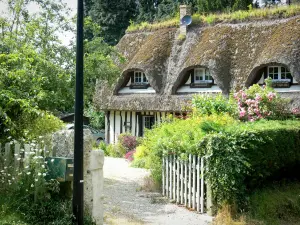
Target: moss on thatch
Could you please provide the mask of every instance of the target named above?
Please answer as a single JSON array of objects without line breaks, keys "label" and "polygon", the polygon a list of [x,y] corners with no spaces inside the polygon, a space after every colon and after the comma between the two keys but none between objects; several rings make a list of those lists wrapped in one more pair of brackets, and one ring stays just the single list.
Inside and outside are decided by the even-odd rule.
[{"label": "moss on thatch", "polygon": [[[206,27],[196,26],[189,28],[185,40],[178,40],[179,29],[161,29],[154,32],[127,34],[123,37],[117,47],[128,61],[122,68],[123,74],[117,83],[114,89],[96,89],[95,101],[99,108],[104,109],[141,110],[172,110],[178,107],[191,96],[174,96],[187,70],[197,66],[202,66],[208,68],[219,87],[227,95],[231,89],[239,89],[248,85],[254,80],[257,70],[266,65],[277,63],[287,66],[291,71],[296,80],[300,81],[300,15],[292,18],[267,21],[241,23],[235,24],[222,24]],[[125,96],[117,96],[117,90],[123,85],[125,73],[133,69],[140,69],[145,72],[152,87],[156,90],[156,94],[148,95],[141,95],[133,94]]]}]

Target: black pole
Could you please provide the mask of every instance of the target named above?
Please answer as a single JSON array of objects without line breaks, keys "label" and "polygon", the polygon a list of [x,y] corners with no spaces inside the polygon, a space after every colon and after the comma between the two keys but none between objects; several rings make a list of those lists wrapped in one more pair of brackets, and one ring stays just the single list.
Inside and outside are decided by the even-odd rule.
[{"label": "black pole", "polygon": [[74,161],[73,200],[73,205],[74,225],[83,225],[83,0],[78,0],[77,19],[77,34],[76,57],[76,83],[75,106],[75,123],[74,146]]}]

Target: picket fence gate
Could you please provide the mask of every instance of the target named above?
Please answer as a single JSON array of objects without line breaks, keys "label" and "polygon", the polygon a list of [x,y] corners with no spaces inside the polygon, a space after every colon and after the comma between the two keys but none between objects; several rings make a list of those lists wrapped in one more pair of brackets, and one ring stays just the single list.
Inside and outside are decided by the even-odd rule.
[{"label": "picket fence gate", "polygon": [[205,193],[204,170],[204,157],[201,157],[193,155],[189,155],[187,161],[180,160],[177,156],[171,155],[163,158],[162,175],[162,190],[163,196],[165,196],[179,204],[183,205],[200,213],[205,213]]}]

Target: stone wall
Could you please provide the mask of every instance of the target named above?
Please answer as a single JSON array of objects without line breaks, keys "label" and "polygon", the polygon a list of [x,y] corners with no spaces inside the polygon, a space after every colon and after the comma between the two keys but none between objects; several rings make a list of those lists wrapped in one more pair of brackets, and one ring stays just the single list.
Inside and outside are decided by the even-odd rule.
[{"label": "stone wall", "polygon": [[[90,130],[86,129],[84,131],[84,191],[84,196],[85,210],[92,216],[95,221],[97,225],[103,225],[103,184],[104,180],[103,175],[104,153],[100,150],[92,150],[94,141]],[[62,130],[53,134],[52,139],[52,148],[56,157],[63,157],[74,158],[74,130]]]}]

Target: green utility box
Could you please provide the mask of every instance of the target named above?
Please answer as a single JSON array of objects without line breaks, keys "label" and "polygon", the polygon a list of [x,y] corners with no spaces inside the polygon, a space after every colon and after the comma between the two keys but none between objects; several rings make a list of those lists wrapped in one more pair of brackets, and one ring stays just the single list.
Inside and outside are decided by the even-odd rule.
[{"label": "green utility box", "polygon": [[57,157],[48,157],[46,158],[48,169],[48,173],[47,178],[50,179],[55,179],[60,182],[73,181],[73,158]]}]

